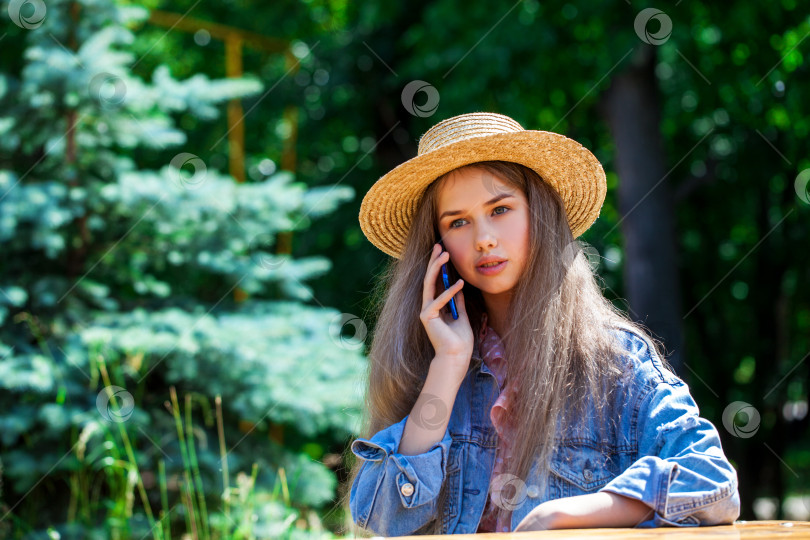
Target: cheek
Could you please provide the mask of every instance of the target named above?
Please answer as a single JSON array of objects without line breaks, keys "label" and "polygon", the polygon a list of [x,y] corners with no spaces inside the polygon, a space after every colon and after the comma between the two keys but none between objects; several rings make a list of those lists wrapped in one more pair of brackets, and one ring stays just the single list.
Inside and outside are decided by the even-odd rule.
[{"label": "cheek", "polygon": [[472,268],[474,265],[475,258],[468,254],[460,254],[459,256],[453,258],[454,263],[454,267],[459,274],[468,274],[468,270]]},{"label": "cheek", "polygon": [[505,232],[505,238],[508,238],[510,250],[518,260],[525,261],[527,257],[530,246],[529,224],[528,217],[524,212],[520,215],[516,215],[508,224],[508,228]]},{"label": "cheek", "polygon": [[450,254],[450,262],[457,272],[461,269],[465,268],[470,262],[470,254],[464,250],[461,246],[454,244],[449,246],[445,240],[445,244]]},{"label": "cheek", "polygon": [[529,217],[526,209],[517,209],[511,211],[506,215],[502,216],[501,225],[502,232],[507,233],[513,236],[523,236],[528,230]]}]

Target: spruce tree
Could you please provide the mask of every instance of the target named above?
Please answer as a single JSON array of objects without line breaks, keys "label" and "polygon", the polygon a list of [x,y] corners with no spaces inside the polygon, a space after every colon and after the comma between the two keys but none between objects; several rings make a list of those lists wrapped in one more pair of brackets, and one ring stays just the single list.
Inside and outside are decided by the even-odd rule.
[{"label": "spruce tree", "polygon": [[[337,482],[334,473],[320,462],[322,446],[311,442],[326,434],[338,441],[354,432],[365,330],[362,320],[318,304],[306,282],[329,271],[331,262],[317,255],[295,259],[273,253],[277,232],[300,230],[354,196],[351,187],[306,188],[285,170],[243,185],[207,164],[203,150],[185,148],[186,135],[176,124],[181,113],[209,122],[218,117],[226,100],[258,94],[264,86],[255,78],[213,80],[201,74],[179,81],[161,64],[147,81],[135,74],[134,27],[149,15],[144,8],[107,1],[13,0],[2,5],[0,29],[0,377],[0,453],[3,491],[0,495],[0,531],[35,532],[52,527],[64,537],[164,536],[169,527],[207,537],[228,537],[236,532],[278,537],[304,512],[332,501]],[[137,156],[167,155],[163,168],[143,169]],[[219,450],[216,395],[221,397],[225,452]]]}]

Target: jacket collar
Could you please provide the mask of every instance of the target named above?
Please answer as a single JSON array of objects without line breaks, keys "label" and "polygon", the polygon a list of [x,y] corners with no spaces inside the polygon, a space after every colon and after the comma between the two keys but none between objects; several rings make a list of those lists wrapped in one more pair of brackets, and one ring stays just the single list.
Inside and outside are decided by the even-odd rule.
[{"label": "jacket collar", "polygon": [[490,369],[484,361],[481,355],[479,346],[478,339],[474,339],[474,347],[472,355],[472,359],[477,361],[478,365],[476,372],[477,375],[480,376],[485,373],[495,377],[495,375]]}]

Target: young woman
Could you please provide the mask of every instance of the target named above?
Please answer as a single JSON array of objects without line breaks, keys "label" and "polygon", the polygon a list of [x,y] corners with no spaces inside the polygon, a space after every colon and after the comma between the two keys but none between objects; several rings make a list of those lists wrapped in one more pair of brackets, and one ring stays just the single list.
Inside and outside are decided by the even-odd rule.
[{"label": "young woman", "polygon": [[[737,474],[724,455],[716,428],[700,414],[685,382],[675,375],[652,337],[605,299],[577,239],[597,219],[606,193],[605,174],[598,160],[577,142],[556,133],[526,130],[506,115],[475,113],[449,118],[430,129],[420,140],[418,156],[389,172],[368,191],[361,205],[360,223],[366,237],[394,259],[378,288],[377,322],[371,346],[363,437],[352,442],[351,449],[357,459],[349,477],[349,508],[354,522],[363,530],[385,536],[538,530],[556,528],[689,526],[732,523],[740,515]],[[440,276],[443,264],[454,275],[447,291]]]}]

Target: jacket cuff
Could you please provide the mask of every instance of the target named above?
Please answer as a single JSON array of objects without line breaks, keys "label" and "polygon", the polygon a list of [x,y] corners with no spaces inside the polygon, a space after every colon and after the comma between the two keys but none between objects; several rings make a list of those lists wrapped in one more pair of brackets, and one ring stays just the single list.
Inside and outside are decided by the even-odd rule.
[{"label": "jacket cuff", "polygon": [[381,460],[386,472],[394,478],[395,486],[404,507],[409,508],[417,507],[430,502],[437,497],[444,480],[449,452],[453,440],[447,428],[443,438],[424,453],[415,455],[404,455],[397,452],[409,414],[400,421],[378,432],[371,439],[359,438],[352,442],[351,449],[354,454],[363,460],[376,462]]},{"label": "jacket cuff", "polygon": [[677,463],[665,460],[656,456],[643,456],[621,474],[597,491],[605,491],[614,493],[638,500],[644,503],[654,511],[654,515],[649,519],[640,523],[636,527],[641,528],[667,526],[698,526],[700,521],[684,515],[690,513],[694,510],[688,507],[685,511],[677,512],[668,511],[668,505],[672,484],[680,471]]},{"label": "jacket cuff", "polygon": [[[739,516],[740,501],[736,478],[730,478],[707,495],[697,498],[685,488],[694,484],[691,478],[695,474],[676,462],[653,456],[644,456],[598,491],[612,492],[639,500],[654,510],[654,515],[649,519],[638,524],[638,528],[669,526],[701,526],[733,523]],[[684,473],[687,479],[678,483],[675,478]]]}]

